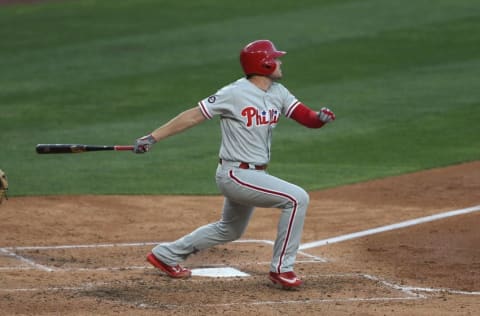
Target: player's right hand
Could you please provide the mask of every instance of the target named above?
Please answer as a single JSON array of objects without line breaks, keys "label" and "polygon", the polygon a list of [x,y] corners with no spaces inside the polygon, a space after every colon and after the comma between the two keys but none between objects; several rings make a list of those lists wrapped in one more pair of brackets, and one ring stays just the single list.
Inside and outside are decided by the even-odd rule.
[{"label": "player's right hand", "polygon": [[137,139],[134,144],[134,152],[138,154],[140,153],[144,153],[149,151],[151,146],[157,142],[155,138],[150,134],[148,135],[147,135]]},{"label": "player's right hand", "polygon": [[325,107],[321,108],[320,112],[318,112],[318,117],[323,123],[327,123],[332,121],[336,119],[334,112],[329,109]]}]

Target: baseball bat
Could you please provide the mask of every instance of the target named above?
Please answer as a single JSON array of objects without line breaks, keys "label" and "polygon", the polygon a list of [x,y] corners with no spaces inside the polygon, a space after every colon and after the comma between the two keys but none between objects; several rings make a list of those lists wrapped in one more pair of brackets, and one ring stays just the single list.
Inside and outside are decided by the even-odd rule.
[{"label": "baseball bat", "polygon": [[37,154],[50,154],[73,153],[78,153],[98,151],[132,151],[134,148],[134,146],[127,145],[123,146],[117,145],[98,145],[76,144],[37,144],[36,149]]}]

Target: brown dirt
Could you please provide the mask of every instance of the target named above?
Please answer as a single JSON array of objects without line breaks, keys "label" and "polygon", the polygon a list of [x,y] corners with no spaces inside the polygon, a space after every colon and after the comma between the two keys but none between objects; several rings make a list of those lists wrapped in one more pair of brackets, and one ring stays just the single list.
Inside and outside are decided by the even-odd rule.
[{"label": "brown dirt", "polygon": [[[306,282],[304,287],[297,291],[285,291],[272,286],[266,278],[272,245],[259,242],[232,243],[213,248],[191,257],[185,264],[189,268],[212,266],[229,266],[250,274],[248,278],[209,278],[196,276],[188,280],[171,280],[147,265],[144,256],[156,242],[172,240],[203,224],[217,220],[222,202],[221,196],[51,196],[47,197],[14,197],[0,205],[0,310],[7,315],[111,315],[115,314],[156,315],[291,315],[299,313],[305,315],[476,315],[480,309],[480,211],[304,250],[298,257],[297,272]],[[453,210],[480,205],[480,161],[310,193],[311,203],[306,221],[303,242],[311,242]],[[278,209],[257,209],[242,240],[274,240]],[[74,247],[52,248],[52,246],[78,245]],[[101,245],[117,242],[117,246]],[[141,243],[128,246],[123,243]]]}]

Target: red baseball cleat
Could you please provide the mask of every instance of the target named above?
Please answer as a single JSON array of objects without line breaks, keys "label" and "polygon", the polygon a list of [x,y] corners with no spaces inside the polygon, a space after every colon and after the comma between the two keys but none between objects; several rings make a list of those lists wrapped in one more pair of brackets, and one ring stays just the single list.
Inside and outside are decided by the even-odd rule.
[{"label": "red baseball cleat", "polygon": [[275,284],[279,284],[284,288],[289,289],[298,287],[302,285],[303,281],[299,279],[293,271],[289,271],[291,272],[278,273],[272,272],[269,273],[269,279]]},{"label": "red baseball cleat", "polygon": [[177,264],[176,266],[170,266],[164,263],[157,258],[155,257],[153,253],[149,253],[147,256],[147,261],[155,267],[159,269],[165,273],[172,278],[189,278],[191,275],[191,271],[185,268],[184,268]]}]

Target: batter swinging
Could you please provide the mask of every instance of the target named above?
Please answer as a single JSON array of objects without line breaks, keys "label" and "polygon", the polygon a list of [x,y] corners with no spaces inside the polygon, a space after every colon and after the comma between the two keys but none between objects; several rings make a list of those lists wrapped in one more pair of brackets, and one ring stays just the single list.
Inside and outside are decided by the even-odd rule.
[{"label": "batter swinging", "polygon": [[221,219],[217,222],[206,225],[171,243],[158,244],[146,258],[150,263],[173,278],[186,278],[191,276],[191,271],[178,265],[192,253],[240,238],[245,230],[255,207],[278,208],[282,211],[274,245],[269,277],[271,281],[286,288],[298,287],[303,283],[293,271],[295,261],[301,238],[309,197],[306,191],[298,186],[268,174],[266,170],[270,155],[272,133],[279,121],[281,114],[311,128],[318,128],[335,119],[334,113],[325,107],[317,113],[300,102],[282,85],[278,82],[282,77],[281,62],[279,58],[287,52],[277,50],[270,40],[259,40],[246,45],[240,53],[240,62],[246,76],[224,87],[213,95],[201,100],[197,106],[180,114],[148,135],[135,140],[135,153],[146,153],[154,143],[185,130],[217,115],[220,117],[222,137],[216,179],[218,187],[225,197]]}]

